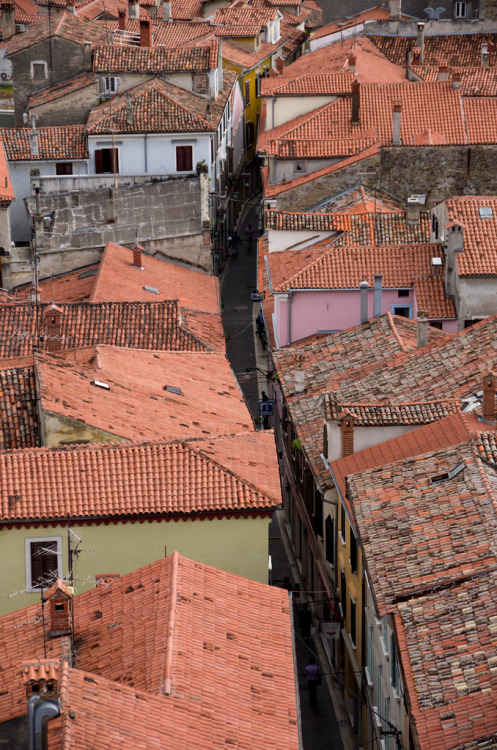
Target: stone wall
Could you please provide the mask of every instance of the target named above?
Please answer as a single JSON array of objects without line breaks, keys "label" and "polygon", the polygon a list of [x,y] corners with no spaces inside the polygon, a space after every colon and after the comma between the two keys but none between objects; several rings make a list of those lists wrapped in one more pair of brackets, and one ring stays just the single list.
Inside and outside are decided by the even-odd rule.
[{"label": "stone wall", "polygon": [[380,154],[368,158],[347,167],[281,193],[277,199],[278,210],[311,210],[324,201],[361,183],[370,188],[378,188],[403,201],[411,194],[425,194],[428,209],[451,195],[471,194],[478,195],[497,195],[497,173],[494,166],[497,158],[497,145],[480,145],[469,147],[452,146],[392,147],[381,148]]},{"label": "stone wall", "polygon": [[36,125],[38,128],[48,126],[76,125],[86,122],[91,109],[97,105],[99,100],[100,86],[96,79],[93,84],[77,90],[63,97],[30,108],[30,114],[36,115]]},{"label": "stone wall", "polygon": [[[209,224],[202,198],[209,184],[203,175],[177,178],[121,187],[115,191],[111,188],[90,189],[40,196],[40,209],[43,219],[34,219],[35,239],[39,261],[38,266],[40,279],[97,262],[108,240],[126,246],[134,245],[137,237],[140,244],[149,252],[210,271],[212,267]],[[32,217],[36,212],[35,198],[31,197],[26,200],[27,211]],[[26,279],[16,279],[16,284],[32,280],[29,271]]]}]

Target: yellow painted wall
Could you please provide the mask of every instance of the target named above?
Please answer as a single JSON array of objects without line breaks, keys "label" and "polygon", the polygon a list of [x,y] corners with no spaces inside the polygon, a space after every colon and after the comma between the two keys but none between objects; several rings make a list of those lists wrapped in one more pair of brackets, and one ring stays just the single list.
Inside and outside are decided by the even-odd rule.
[{"label": "yellow painted wall", "polygon": [[125,438],[94,428],[84,423],[69,419],[62,416],[47,412],[44,412],[42,416],[42,424],[44,445],[48,447],[55,447],[65,443],[104,443],[125,441]]},{"label": "yellow painted wall", "polygon": [[[338,570],[343,570],[345,574],[346,585],[347,589],[347,597],[352,596],[356,603],[356,639],[355,644],[356,648],[355,655],[358,665],[362,665],[362,612],[363,608],[362,591],[362,579],[363,575],[362,564],[362,554],[359,545],[357,547],[357,572],[353,573],[350,566],[350,541],[351,529],[347,517],[345,517],[345,529],[341,529],[341,515],[339,512],[339,532],[337,548]],[[348,633],[351,633],[350,612],[349,601],[347,604],[347,618],[345,622],[345,626]],[[343,538],[346,544],[341,543]]]},{"label": "yellow painted wall", "polygon": [[[163,557],[165,548],[169,556],[174,551],[200,562],[264,583],[268,582],[268,530],[270,519],[257,517],[168,522],[86,525],[71,524],[71,528],[82,541],[80,553],[75,560],[74,569],[76,594],[94,586],[95,574],[118,573],[122,575]],[[61,536],[62,540],[63,574],[68,573],[67,527],[61,525],[47,528],[24,528],[3,527],[0,533],[0,566],[2,573],[0,588],[0,615],[40,601],[40,592],[13,594],[26,588],[25,557],[25,538]]]}]

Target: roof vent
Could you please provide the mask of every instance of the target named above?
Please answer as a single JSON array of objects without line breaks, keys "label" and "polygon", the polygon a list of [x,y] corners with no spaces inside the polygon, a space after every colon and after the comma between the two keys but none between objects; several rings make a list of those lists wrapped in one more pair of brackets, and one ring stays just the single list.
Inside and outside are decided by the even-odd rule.
[{"label": "roof vent", "polygon": [[164,385],[163,390],[170,392],[177,395],[182,395],[182,393],[181,389],[170,385]]},{"label": "roof vent", "polygon": [[431,260],[431,266],[434,267],[441,267],[442,265],[442,258],[440,257],[432,257]]},{"label": "roof vent", "polygon": [[143,289],[144,291],[149,292],[155,294],[159,294],[159,291],[155,288],[147,285],[143,287]]},{"label": "roof vent", "polygon": [[110,386],[106,383],[102,381],[94,380],[91,381],[91,384],[95,386],[106,390],[110,390]]},{"label": "roof vent", "polygon": [[449,471],[432,477],[430,479],[430,484],[434,485],[442,483],[451,479],[463,471],[466,466],[465,462],[462,461]]},{"label": "roof vent", "polygon": [[479,208],[479,212],[480,218],[493,218],[493,214],[492,207],[488,206],[489,207],[481,207]]}]

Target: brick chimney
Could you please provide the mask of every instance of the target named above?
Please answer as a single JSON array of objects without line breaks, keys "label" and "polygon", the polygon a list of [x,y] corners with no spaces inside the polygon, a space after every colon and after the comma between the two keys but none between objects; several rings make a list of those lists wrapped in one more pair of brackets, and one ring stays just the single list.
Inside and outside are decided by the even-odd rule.
[{"label": "brick chimney", "polygon": [[284,62],[284,58],[280,56],[276,60],[276,68],[278,75],[282,75],[283,74]]},{"label": "brick chimney", "polygon": [[348,61],[348,72],[356,73],[356,58],[352,52],[349,56]]},{"label": "brick chimney", "polygon": [[127,20],[127,13],[125,9],[120,9],[118,12],[118,29],[122,31],[126,30]]},{"label": "brick chimney", "polygon": [[338,420],[340,425],[341,437],[341,457],[352,455],[354,452],[354,427],[356,416],[350,410],[346,409],[338,415]]},{"label": "brick chimney", "polygon": [[140,47],[146,47],[151,48],[153,45],[152,33],[153,33],[151,21],[148,19],[141,19],[140,22]]},{"label": "brick chimney", "polygon": [[495,392],[496,378],[494,373],[490,372],[484,379],[483,384],[482,415],[483,421],[491,424],[495,424]]},{"label": "brick chimney", "polygon": [[59,692],[60,666],[59,660],[47,659],[39,659],[22,664],[23,681],[26,692],[26,698],[28,699],[33,695],[37,695],[44,698],[57,697]]},{"label": "brick chimney", "polygon": [[133,266],[143,271],[142,261],[142,257],[143,247],[137,244],[132,248],[133,256]]},{"label": "brick chimney", "polygon": [[67,586],[61,579],[58,579],[45,593],[45,598],[48,605],[48,617],[47,615],[48,634],[50,638],[71,634],[71,621],[73,590],[72,587]]},{"label": "brick chimney", "polygon": [[352,108],[351,125],[360,125],[360,83],[356,78],[352,84]]},{"label": "brick chimney", "polygon": [[393,110],[393,132],[392,141],[393,145],[401,145],[401,102],[396,102],[398,103],[394,103]]},{"label": "brick chimney", "polygon": [[139,19],[140,15],[140,6],[138,0],[128,0],[128,15],[130,19]]},{"label": "brick chimney", "polygon": [[418,311],[417,324],[417,347],[419,348],[425,346],[428,342],[428,311]]},{"label": "brick chimney", "polygon": [[424,63],[424,32],[425,26],[424,22],[417,22],[417,46],[420,51],[420,64],[423,65]]},{"label": "brick chimney", "polygon": [[2,33],[2,37],[4,42],[13,37],[15,33],[15,5],[13,0],[4,0],[1,4],[1,9],[2,13],[1,17]]},{"label": "brick chimney", "polygon": [[461,73],[458,71],[454,71],[452,77],[452,86],[453,90],[457,90],[460,89],[461,85]]},{"label": "brick chimney", "polygon": [[52,352],[60,351],[63,347],[62,322],[64,311],[52,301],[51,302],[44,312],[44,335],[46,339],[46,347],[47,351]]},{"label": "brick chimney", "polygon": [[438,77],[438,81],[447,81],[448,79],[448,66],[447,62],[441,62],[439,66]]},{"label": "brick chimney", "polygon": [[389,5],[390,16],[390,20],[400,20],[401,16],[401,0],[390,0]]},{"label": "brick chimney", "polygon": [[368,299],[369,285],[367,281],[362,281],[359,286],[360,288],[360,321],[362,325],[368,321]]}]

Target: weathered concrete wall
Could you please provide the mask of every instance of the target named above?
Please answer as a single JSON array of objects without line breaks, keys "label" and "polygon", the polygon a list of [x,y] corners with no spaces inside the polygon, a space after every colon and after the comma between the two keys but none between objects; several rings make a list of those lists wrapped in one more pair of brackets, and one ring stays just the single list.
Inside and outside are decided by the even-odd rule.
[{"label": "weathered concrete wall", "polygon": [[[212,267],[209,224],[202,202],[201,175],[127,186],[117,189],[105,188],[45,195],[40,194],[40,209],[44,217],[42,233],[35,232],[40,278],[60,273],[92,263],[99,259],[108,240],[128,247],[134,245],[137,238],[147,251],[210,271]],[[34,197],[26,200],[28,212],[32,215],[36,209]],[[24,281],[31,281],[29,274]]]},{"label": "weathered concrete wall", "polygon": [[59,99],[52,100],[42,105],[35,107],[30,107],[30,114],[35,114],[37,118],[36,125],[39,127],[80,124],[86,121],[90,111],[98,102],[98,95],[100,91],[99,83],[96,80],[93,85],[87,86]]},{"label": "weathered concrete wall", "polygon": [[[281,210],[311,210],[327,199],[361,183],[369,188],[382,190],[405,202],[410,194],[426,194],[426,207],[432,207],[449,196],[462,194],[493,195],[497,194],[497,174],[495,167],[497,145],[481,145],[468,148],[458,146],[390,147],[382,148],[380,154],[370,157],[350,166],[281,193],[277,199],[277,207]],[[468,181],[468,151],[470,151],[470,172]]]},{"label": "weathered concrete wall", "polygon": [[[29,730],[27,716],[27,712],[25,715],[7,722],[1,724],[0,748],[3,750],[24,750],[29,747]],[[26,712],[27,710],[27,700],[26,702]]]},{"label": "weathered concrete wall", "polygon": [[[92,71],[91,45],[80,45],[55,36],[47,40],[12,55],[11,60],[13,69],[14,91],[15,125],[20,128],[23,124],[23,114],[26,110],[28,100],[31,93],[48,88],[60,82],[69,80],[82,73]],[[47,67],[47,77],[43,79],[33,79],[31,73],[31,61],[45,62]]]},{"label": "weathered concrete wall", "polygon": [[126,441],[126,438],[118,435],[108,433],[80,422],[66,418],[62,416],[47,412],[44,412],[42,417],[43,423],[44,446],[55,447],[65,444],[80,443],[101,443]]}]

